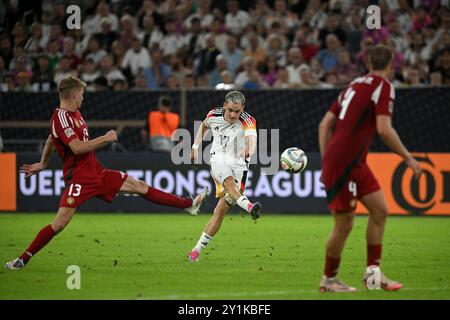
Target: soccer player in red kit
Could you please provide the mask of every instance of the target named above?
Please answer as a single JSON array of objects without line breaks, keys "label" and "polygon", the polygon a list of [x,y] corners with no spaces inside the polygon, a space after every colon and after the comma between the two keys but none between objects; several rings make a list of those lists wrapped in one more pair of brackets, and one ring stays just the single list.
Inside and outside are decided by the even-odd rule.
[{"label": "soccer player in red kit", "polygon": [[66,187],[61,198],[58,212],[52,223],[42,229],[21,256],[7,263],[5,267],[14,270],[23,268],[32,257],[49,242],[52,238],[66,227],[75,213],[76,208],[91,198],[97,197],[111,203],[117,193],[139,194],[146,200],[161,205],[184,209],[191,215],[195,215],[207,194],[207,187],[194,199],[179,197],[148,186],[144,181],[137,180],[119,171],[105,169],[96,158],[95,151],[110,143],[118,140],[116,132],[112,129],[104,135],[90,141],[87,126],[79,110],[83,100],[83,96],[86,84],[77,78],[70,76],[61,80],[58,86],[60,105],[53,113],[50,126],[50,134],[45,145],[40,162],[30,165],[22,165],[21,170],[28,177],[46,168],[55,149],[63,161],[63,174]]},{"label": "soccer player in red kit", "polygon": [[[322,120],[319,126],[319,142],[322,158],[322,181],[326,189],[328,206],[334,217],[334,227],[327,242],[324,275],[320,282],[320,292],[352,292],[357,290],[336,279],[344,244],[352,228],[357,200],[361,201],[369,212],[366,234],[367,248],[367,268],[364,281],[380,266],[384,228],[388,210],[387,203],[378,183],[366,162],[366,157],[375,132],[377,132],[385,144],[395,153],[402,157],[406,163],[414,172],[416,179],[420,174],[421,170],[417,162],[406,149],[392,125],[391,120],[395,95],[394,88],[387,79],[390,73],[393,55],[388,46],[378,45],[370,51],[368,58],[369,73],[356,79],[345,89],[341,92]],[[381,289],[392,291],[400,289],[403,285],[389,279],[378,269],[378,278]]]}]

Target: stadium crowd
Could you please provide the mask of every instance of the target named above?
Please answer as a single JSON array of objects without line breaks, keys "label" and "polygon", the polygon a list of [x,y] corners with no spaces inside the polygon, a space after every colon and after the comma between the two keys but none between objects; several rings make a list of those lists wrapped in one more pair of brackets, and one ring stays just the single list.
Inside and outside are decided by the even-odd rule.
[{"label": "stadium crowd", "polygon": [[[365,59],[367,51],[377,43],[388,44],[395,52],[395,72],[391,79],[396,87],[450,85],[450,12],[448,0],[383,0],[379,1],[349,0],[255,0],[251,1],[187,0],[143,0],[77,1],[81,8],[81,29],[69,30],[66,25],[68,1],[32,0],[34,1],[6,0],[0,2],[0,91],[15,91],[36,92],[54,90],[59,80],[70,74],[78,76],[88,84],[88,90],[134,90],[191,88],[244,89],[275,88],[331,88],[345,85],[353,78],[366,72]],[[377,30],[368,30],[365,25],[366,8],[371,4],[377,4],[381,11],[382,27]]]}]

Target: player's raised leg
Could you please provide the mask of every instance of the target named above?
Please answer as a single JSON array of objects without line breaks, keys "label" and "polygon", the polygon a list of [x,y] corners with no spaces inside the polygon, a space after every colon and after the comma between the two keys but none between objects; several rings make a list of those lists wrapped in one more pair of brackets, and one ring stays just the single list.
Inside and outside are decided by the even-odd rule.
[{"label": "player's raised leg", "polygon": [[5,268],[12,270],[17,270],[23,268],[36,253],[40,251],[43,247],[47,245],[53,237],[64,229],[68,224],[72,218],[77,208],[60,207],[57,214],[52,223],[42,228],[28,247],[22,254],[21,256],[11,261],[6,263]]},{"label": "player's raised leg", "polygon": [[342,213],[333,213],[334,219],[334,226],[330,234],[326,247],[326,253],[324,270],[324,274],[320,283],[320,291],[325,292],[351,292],[356,291],[356,289],[347,285],[339,280],[337,276],[340,263],[340,258],[344,248],[346,240],[352,229],[353,225],[354,216],[353,212]]},{"label": "player's raised leg", "polygon": [[213,215],[206,225],[204,230],[201,235],[195,247],[191,251],[188,256],[189,260],[193,261],[197,261],[199,257],[200,253],[202,249],[206,248],[209,243],[220,229],[223,219],[228,212],[231,207],[227,202],[224,197],[220,198],[218,203],[214,210]]},{"label": "player's raised leg", "polygon": [[149,186],[143,181],[135,179],[129,176],[128,176],[120,189],[120,192],[127,193],[139,194],[145,199],[153,203],[161,205],[166,206],[172,207],[180,209],[185,209],[188,213],[192,215],[196,215],[201,205],[206,197],[209,189],[205,187],[197,196],[195,199],[180,197],[157,189]]},{"label": "player's raised leg", "polygon": [[260,215],[260,211],[263,206],[258,202],[252,203],[239,189],[237,185],[233,176],[229,176],[223,180],[223,185],[225,190],[229,197],[243,209],[249,213],[254,220],[258,219]]},{"label": "player's raised leg", "polygon": [[[366,279],[370,276],[374,266],[376,267],[380,267],[382,252],[382,244],[386,220],[388,212],[388,208],[386,199],[382,190],[378,190],[362,197],[360,200],[367,209],[369,213],[368,222],[366,231],[367,251],[367,269],[364,278],[364,282],[366,285]],[[380,273],[380,284],[382,289],[390,291],[395,291],[401,289],[402,284],[396,281],[391,280],[382,273]]]}]

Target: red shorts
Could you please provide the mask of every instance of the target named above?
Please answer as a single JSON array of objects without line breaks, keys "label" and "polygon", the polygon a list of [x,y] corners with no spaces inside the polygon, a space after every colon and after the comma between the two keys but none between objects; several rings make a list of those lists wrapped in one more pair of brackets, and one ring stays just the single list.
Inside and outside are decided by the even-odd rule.
[{"label": "red shorts", "polygon": [[106,169],[102,171],[101,179],[93,181],[77,181],[75,176],[70,183],[65,188],[60,201],[60,207],[76,208],[88,200],[94,197],[97,197],[107,202],[111,203],[114,197],[116,196],[128,175],[122,172],[114,170]]},{"label": "red shorts", "polygon": [[380,190],[378,182],[367,164],[358,164],[347,175],[342,168],[328,168],[322,172],[322,178],[327,194],[328,207],[334,212],[353,212],[356,207],[357,200],[366,195],[374,192]]}]

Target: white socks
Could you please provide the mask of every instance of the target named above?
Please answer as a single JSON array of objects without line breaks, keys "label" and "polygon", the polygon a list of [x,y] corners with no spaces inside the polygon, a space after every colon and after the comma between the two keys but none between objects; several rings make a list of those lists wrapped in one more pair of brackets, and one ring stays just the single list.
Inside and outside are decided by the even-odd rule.
[{"label": "white socks", "polygon": [[199,252],[208,245],[208,243],[214,238],[203,232],[195,247],[193,248],[195,249]]},{"label": "white socks", "polygon": [[251,203],[246,196],[242,196],[237,199],[237,203],[240,207],[248,212],[249,212],[249,206]]}]

